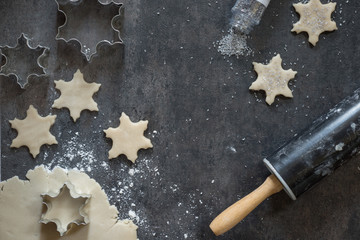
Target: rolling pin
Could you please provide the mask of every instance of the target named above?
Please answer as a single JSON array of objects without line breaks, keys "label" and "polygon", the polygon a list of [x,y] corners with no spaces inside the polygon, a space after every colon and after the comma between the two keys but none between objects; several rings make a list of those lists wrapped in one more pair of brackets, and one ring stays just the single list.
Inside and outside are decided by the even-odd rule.
[{"label": "rolling pin", "polygon": [[212,221],[210,225],[211,230],[218,236],[224,233],[232,228],[244,218],[263,201],[270,196],[284,189],[291,199],[296,200],[297,197],[309,189],[344,163],[352,156],[356,154],[360,148],[360,87],[350,96],[344,99],[326,114],[315,120],[309,128],[296,136],[277,150],[271,155],[263,160],[264,164],[271,173],[264,183],[251,193],[229,207],[225,210]]}]

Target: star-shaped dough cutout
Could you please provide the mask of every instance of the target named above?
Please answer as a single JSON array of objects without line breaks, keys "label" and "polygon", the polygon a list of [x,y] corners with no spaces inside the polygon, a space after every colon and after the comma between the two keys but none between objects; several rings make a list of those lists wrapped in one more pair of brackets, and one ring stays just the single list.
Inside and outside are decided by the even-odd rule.
[{"label": "star-shaped dough cutout", "polygon": [[331,20],[331,13],[335,10],[336,4],[332,2],[325,4],[321,4],[320,0],[310,0],[307,4],[298,3],[293,5],[295,9],[300,15],[300,20],[296,23],[293,26],[292,32],[300,33],[301,32],[307,32],[309,37],[308,36],[308,40],[314,47],[319,39],[320,34],[326,31],[333,31],[338,29],[335,22]]},{"label": "star-shaped dough cutout", "polygon": [[291,91],[288,87],[288,83],[290,79],[294,78],[297,72],[291,69],[285,70],[281,67],[282,59],[278,53],[275,57],[273,57],[268,65],[264,65],[260,63],[253,62],[254,68],[258,75],[258,76],[255,82],[253,82],[249,89],[252,90],[264,90],[266,93],[266,101],[270,106],[274,101],[274,100],[277,95],[281,95],[292,98],[293,96]]},{"label": "star-shaped dough cutout", "polygon": [[57,115],[49,115],[45,117],[41,117],[36,109],[31,105],[27,111],[27,115],[25,119],[21,120],[15,118],[14,120],[10,120],[11,127],[17,130],[18,135],[12,142],[11,147],[19,148],[22,146],[27,146],[34,159],[38,155],[40,151],[40,147],[45,144],[51,145],[58,143],[54,136],[50,132],[50,128],[54,123]]},{"label": "star-shaped dough cutout", "polygon": [[78,69],[73,78],[70,82],[66,82],[62,80],[54,81],[57,89],[61,91],[61,96],[53,102],[55,103],[51,106],[59,109],[62,108],[68,108],[71,116],[74,122],[79,118],[82,111],[86,109],[92,111],[98,111],[97,103],[92,99],[93,94],[97,92],[102,84],[92,83],[88,83],[84,80],[83,75]]},{"label": "star-shaped dough cutout", "polygon": [[113,146],[109,152],[109,159],[115,158],[122,154],[126,155],[130,161],[135,162],[138,156],[137,153],[139,149],[143,149],[152,148],[153,146],[150,140],[142,135],[147,128],[148,121],[140,121],[135,123],[131,121],[129,117],[123,112],[120,118],[120,123],[119,127],[115,128],[109,128],[103,131],[106,133],[106,137],[111,138],[113,142]]},{"label": "star-shaped dough cutout", "polygon": [[46,212],[42,214],[40,222],[46,224],[52,222],[56,224],[57,230],[60,234],[62,236],[70,230],[73,224],[80,225],[85,225],[89,222],[88,215],[84,212],[84,208],[88,201],[90,196],[86,195],[80,195],[75,192],[74,187],[70,183],[66,183],[60,190],[59,193],[55,194],[51,193],[42,195],[43,201],[47,208]]}]

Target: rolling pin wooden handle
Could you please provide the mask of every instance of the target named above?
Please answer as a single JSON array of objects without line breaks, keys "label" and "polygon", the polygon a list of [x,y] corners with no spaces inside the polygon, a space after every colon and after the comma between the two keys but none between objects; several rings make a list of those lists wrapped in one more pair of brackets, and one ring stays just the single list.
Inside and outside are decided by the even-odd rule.
[{"label": "rolling pin wooden handle", "polygon": [[243,219],[262,202],[267,198],[272,195],[282,190],[283,188],[282,184],[279,181],[274,175],[270,175],[264,182],[264,183],[252,192],[229,207],[225,210],[219,215],[211,222],[210,227],[216,236],[220,235],[226,232],[232,228],[237,224]]}]

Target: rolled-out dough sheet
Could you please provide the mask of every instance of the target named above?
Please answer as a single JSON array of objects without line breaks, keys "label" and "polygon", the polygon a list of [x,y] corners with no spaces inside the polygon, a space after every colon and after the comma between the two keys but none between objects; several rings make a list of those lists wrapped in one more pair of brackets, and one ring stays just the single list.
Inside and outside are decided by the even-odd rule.
[{"label": "rolled-out dough sheet", "polygon": [[[20,180],[17,176],[6,181],[0,182],[0,240],[56,240],[60,239],[69,240],[137,240],[137,226],[130,220],[118,220],[118,212],[115,206],[109,204],[108,199],[105,193],[97,182],[84,173],[74,170],[67,171],[61,168],[57,167],[51,172],[47,170],[42,165],[33,170],[29,170],[26,176],[29,180]],[[57,192],[62,188],[65,182],[70,182],[78,194],[91,195],[84,211],[88,212],[89,224],[77,226],[71,229],[72,231],[61,237],[56,229],[56,225],[52,223],[46,224],[39,223],[42,213],[43,206],[41,195],[45,193]]]}]

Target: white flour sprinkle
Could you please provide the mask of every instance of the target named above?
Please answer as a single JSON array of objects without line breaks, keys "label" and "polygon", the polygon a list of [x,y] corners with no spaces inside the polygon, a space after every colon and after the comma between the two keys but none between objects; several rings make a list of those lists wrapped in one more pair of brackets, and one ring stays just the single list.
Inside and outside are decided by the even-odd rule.
[{"label": "white flour sprinkle", "polygon": [[236,34],[231,30],[229,30],[229,34],[223,37],[218,43],[218,53],[219,51],[222,55],[226,55],[229,56],[234,55],[238,58],[241,56],[247,56],[251,54],[252,50],[247,46],[247,42],[248,36],[243,34]]},{"label": "white flour sprinkle", "polygon": [[136,211],[131,210],[130,209],[128,213],[130,218],[131,219],[135,221],[135,223],[139,222],[139,216],[134,212]]},{"label": "white flour sprinkle", "polygon": [[[88,144],[81,143],[79,135],[76,131],[73,137],[68,141],[63,143],[63,149],[67,149],[61,154],[57,153],[53,158],[52,161],[47,164],[47,168],[51,169],[59,164],[61,167],[65,167],[73,166],[73,162],[76,161],[75,168],[81,171],[87,172],[91,172],[93,168],[96,169],[96,160],[94,151]],[[100,165],[106,169],[108,169],[108,164],[105,162]],[[48,154],[46,152],[44,155],[44,160],[48,158]]]},{"label": "white flour sprinkle", "polygon": [[128,171],[129,175],[133,176],[135,174],[135,170],[133,169],[129,169],[129,173]]},{"label": "white flour sprinkle", "polygon": [[342,143],[340,143],[335,146],[335,150],[338,151],[342,151],[344,146],[345,146],[345,144],[341,142]]}]

